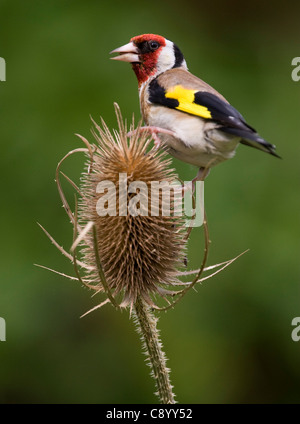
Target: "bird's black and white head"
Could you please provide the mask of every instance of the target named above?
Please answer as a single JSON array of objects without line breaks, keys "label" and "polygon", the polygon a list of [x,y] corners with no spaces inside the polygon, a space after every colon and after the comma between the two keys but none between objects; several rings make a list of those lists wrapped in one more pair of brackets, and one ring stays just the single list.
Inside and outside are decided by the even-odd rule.
[{"label": "bird's black and white head", "polygon": [[143,34],[132,38],[129,43],[112,51],[111,53],[117,53],[120,55],[112,58],[113,59],[131,63],[138,80],[139,86],[145,82],[150,78],[153,78],[162,73],[172,68],[183,67],[187,70],[187,66],[183,55],[179,48],[172,42],[161,36],[152,34]]}]

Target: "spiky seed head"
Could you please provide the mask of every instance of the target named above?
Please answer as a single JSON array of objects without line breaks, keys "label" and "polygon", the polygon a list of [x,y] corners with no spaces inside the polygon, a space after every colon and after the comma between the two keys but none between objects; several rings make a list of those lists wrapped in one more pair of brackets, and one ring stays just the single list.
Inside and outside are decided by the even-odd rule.
[{"label": "spiky seed head", "polygon": [[[176,216],[171,212],[170,216],[163,216],[162,210],[164,202],[160,193],[158,206],[155,215],[151,211],[151,182],[160,182],[164,181],[169,184],[176,181],[176,173],[169,167],[170,161],[164,152],[160,151],[149,150],[149,134],[136,130],[129,138],[117,104],[116,111],[119,126],[119,130],[111,133],[103,120],[101,127],[96,124],[93,133],[97,142],[95,146],[92,163],[88,163],[87,169],[83,176],[81,189],[82,197],[79,204],[78,221],[82,226],[92,221],[95,225],[98,253],[109,289],[115,294],[123,293],[123,305],[133,304],[139,295],[149,304],[153,305],[151,298],[152,294],[168,295],[168,287],[177,282],[177,267],[182,265],[185,245],[184,223],[181,216]],[[134,217],[127,207],[139,191],[135,193],[128,193],[129,186],[133,181],[145,183],[148,189],[148,204],[145,211],[144,193],[140,192],[140,201],[138,205],[142,212],[144,204],[144,213]],[[88,279],[99,283],[99,277],[97,271],[95,246],[91,235],[85,238],[82,251],[84,260],[91,268]],[[102,196],[106,196],[107,205],[111,202],[115,202],[115,216],[100,216],[97,210],[97,205]],[[108,181],[112,182],[115,188],[115,193],[109,194],[109,190],[99,190],[99,184]],[[121,198],[124,188],[120,186],[125,184],[126,190],[125,198]],[[127,180],[120,181],[120,174],[127,175]],[[174,205],[171,198],[171,210]],[[101,284],[96,289],[101,290]]]}]

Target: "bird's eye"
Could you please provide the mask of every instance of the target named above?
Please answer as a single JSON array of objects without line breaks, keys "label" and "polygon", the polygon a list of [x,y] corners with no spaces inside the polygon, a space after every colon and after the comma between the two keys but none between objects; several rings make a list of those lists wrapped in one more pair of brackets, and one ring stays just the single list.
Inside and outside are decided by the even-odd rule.
[{"label": "bird's eye", "polygon": [[160,45],[157,41],[150,41],[149,44],[149,48],[150,46],[151,51],[154,51],[158,49]]}]

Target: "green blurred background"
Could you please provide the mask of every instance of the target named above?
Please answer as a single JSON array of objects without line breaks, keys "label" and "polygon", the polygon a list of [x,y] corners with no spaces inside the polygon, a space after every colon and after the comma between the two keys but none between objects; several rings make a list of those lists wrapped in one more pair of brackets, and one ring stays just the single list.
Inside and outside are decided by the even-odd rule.
[{"label": "green blurred background", "polygon": [[[61,206],[54,179],[55,166],[64,153],[83,145],[73,133],[79,133],[92,140],[90,115],[99,121],[100,114],[113,129],[116,125],[112,102],[119,103],[125,117],[140,116],[136,79],[129,65],[110,61],[108,52],[128,42],[132,36],[149,32],[161,34],[177,43],[184,53],[191,71],[211,84],[225,96],[267,140],[277,145],[282,161],[241,145],[235,158],[213,169],[205,184],[205,200],[212,242],[208,264],[228,259],[249,248],[249,252],[220,274],[185,297],[174,310],[162,314],[159,323],[178,402],[183,403],[290,403],[300,401],[300,344],[291,340],[292,318],[300,316],[299,263],[299,186],[300,84],[291,80],[292,58],[299,55],[299,2],[270,3],[262,2],[174,0],[145,2],[127,1],[8,1],[0,0],[0,56],[6,59],[8,81],[0,83],[1,183],[1,259],[0,314],[7,322],[7,342],[0,342],[0,403],[156,403],[153,384],[140,349],[140,342],[127,312],[117,313],[109,305],[84,318],[78,317],[100,301],[79,285],[32,265],[38,263],[72,274],[72,267],[51,244],[35,223],[40,222],[66,249],[71,246],[72,230]],[[197,267],[202,255],[203,233],[201,227],[194,232],[189,247],[189,267]],[[82,157],[70,159],[63,170],[78,182],[83,163]],[[174,161],[180,177],[189,181],[195,174],[194,167]]]}]

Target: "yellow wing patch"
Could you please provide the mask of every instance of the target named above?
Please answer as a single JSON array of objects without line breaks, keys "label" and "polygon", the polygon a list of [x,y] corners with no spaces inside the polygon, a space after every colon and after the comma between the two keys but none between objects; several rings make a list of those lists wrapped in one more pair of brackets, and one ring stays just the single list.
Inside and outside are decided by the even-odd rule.
[{"label": "yellow wing patch", "polygon": [[194,102],[195,94],[197,90],[186,89],[179,85],[176,85],[166,92],[165,95],[166,98],[176,99],[180,104],[175,108],[182,111],[188,113],[202,117],[208,119],[212,119],[211,113],[207,107],[199,105]]}]

